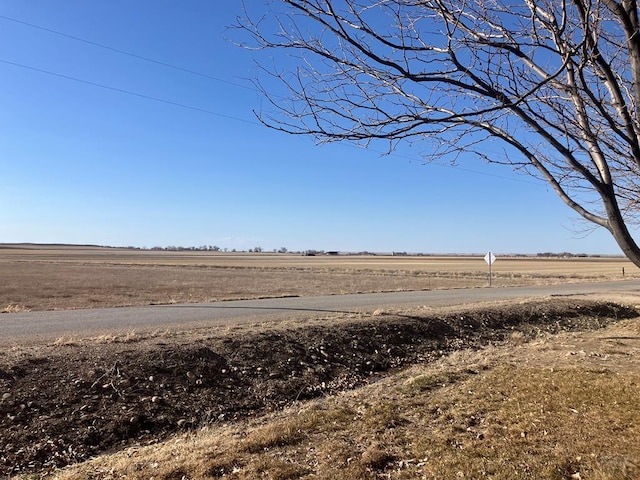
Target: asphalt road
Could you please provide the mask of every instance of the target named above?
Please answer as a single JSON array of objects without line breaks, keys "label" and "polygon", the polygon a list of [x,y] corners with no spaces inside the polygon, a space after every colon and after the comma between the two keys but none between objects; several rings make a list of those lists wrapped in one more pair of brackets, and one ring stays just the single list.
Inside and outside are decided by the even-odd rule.
[{"label": "asphalt road", "polygon": [[140,332],[159,329],[212,327],[255,322],[288,319],[302,319],[321,314],[335,313],[372,312],[380,308],[396,308],[418,306],[452,306],[479,302],[561,295],[625,292],[640,292],[640,281],[619,281],[545,286],[465,289],[342,295],[308,297],[297,297],[203,303],[56,311],[9,313],[0,315],[0,343],[5,345],[47,341],[62,337],[86,337],[109,333],[121,333],[133,330]]}]

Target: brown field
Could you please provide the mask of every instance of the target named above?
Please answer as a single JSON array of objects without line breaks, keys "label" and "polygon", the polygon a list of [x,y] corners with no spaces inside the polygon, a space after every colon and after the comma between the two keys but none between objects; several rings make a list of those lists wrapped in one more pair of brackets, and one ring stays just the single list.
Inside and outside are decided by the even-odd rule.
[{"label": "brown field", "polygon": [[[176,303],[286,296],[300,296],[349,293],[482,287],[488,285],[488,268],[482,257],[394,256],[309,256],[281,254],[243,254],[196,252],[168,252],[86,247],[71,247],[5,246],[0,252],[0,311],[44,310]],[[510,286],[617,279],[630,278],[640,277],[640,270],[624,258],[571,258],[565,259],[502,257],[493,265],[493,286]]]},{"label": "brown field", "polygon": [[[632,291],[614,298],[582,297],[480,304],[473,306],[330,315],[270,324],[263,321],[222,330],[172,331],[80,338],[63,338],[51,343],[0,348],[0,478],[201,480],[205,479],[329,479],[334,480],[415,479],[640,480],[640,296]],[[144,252],[113,248],[0,248],[0,302],[6,312],[274,296],[487,286],[487,267],[481,257],[303,256],[264,254],[218,254],[194,252]],[[518,285],[615,279],[640,277],[640,271],[625,260],[616,258],[563,259],[497,258],[493,285]]]}]

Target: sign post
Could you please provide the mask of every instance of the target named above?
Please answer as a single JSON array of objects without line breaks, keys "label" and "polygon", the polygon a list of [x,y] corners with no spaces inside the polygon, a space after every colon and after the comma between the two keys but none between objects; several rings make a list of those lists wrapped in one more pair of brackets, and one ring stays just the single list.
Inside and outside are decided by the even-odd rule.
[{"label": "sign post", "polygon": [[485,261],[489,266],[489,287],[493,286],[492,285],[492,264],[495,262],[496,258],[494,254],[490,251],[485,255],[484,259]]}]

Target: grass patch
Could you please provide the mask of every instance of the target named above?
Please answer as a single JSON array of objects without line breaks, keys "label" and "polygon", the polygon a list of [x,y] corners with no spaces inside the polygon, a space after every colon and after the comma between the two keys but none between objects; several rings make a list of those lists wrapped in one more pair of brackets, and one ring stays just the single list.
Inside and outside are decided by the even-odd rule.
[{"label": "grass patch", "polygon": [[3,308],[3,309],[0,313],[12,313],[27,312],[31,311],[29,308],[18,304],[10,304]]},{"label": "grass patch", "polygon": [[300,443],[304,437],[303,433],[297,422],[281,422],[270,424],[251,432],[247,437],[243,446],[244,450],[250,453],[257,453],[278,447],[294,445]]},{"label": "grass patch", "polygon": [[[425,426],[429,434],[414,437],[411,450],[414,457],[429,458],[422,471],[429,478],[437,478],[438,472],[463,473],[465,478],[493,478],[500,479],[531,478],[559,479],[572,478],[635,479],[640,473],[640,431],[638,427],[640,384],[638,374],[626,375],[603,371],[597,372],[570,369],[562,370],[519,368],[507,364],[441,393],[422,407],[429,418]],[[619,461],[611,463],[611,459],[618,457]]]},{"label": "grass patch", "polygon": [[346,395],[314,402],[303,410],[288,410],[272,419],[258,420],[239,427],[214,427],[199,435],[185,439],[178,451],[174,442],[135,451],[144,460],[122,465],[123,452],[70,469],[58,477],[63,479],[108,478],[97,470],[126,478],[178,479],[171,472],[179,471],[187,478],[270,479],[306,478],[363,479],[384,478],[407,479],[419,478],[566,479],[636,480],[640,474],[640,404],[640,379],[638,375],[570,368],[544,369],[501,364],[472,375],[433,373],[422,367],[399,373],[378,385],[369,386]]}]

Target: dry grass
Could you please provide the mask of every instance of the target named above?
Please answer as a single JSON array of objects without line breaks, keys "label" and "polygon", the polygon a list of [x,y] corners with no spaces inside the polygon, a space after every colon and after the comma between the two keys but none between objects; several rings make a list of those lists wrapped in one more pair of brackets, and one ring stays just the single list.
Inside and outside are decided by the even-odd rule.
[{"label": "dry grass", "polygon": [[[321,256],[305,257],[298,255],[251,254],[228,254],[196,252],[159,252],[90,248],[55,249],[51,248],[0,249],[0,305],[7,305],[5,312],[175,303],[286,296],[299,296],[369,292],[483,287],[487,285],[487,267],[482,257]],[[625,259],[581,258],[569,259],[499,258],[494,267],[494,286],[509,286],[622,278],[623,267],[627,278],[640,277],[640,271]]]},{"label": "dry grass", "polygon": [[[305,404],[266,417],[240,423],[212,426],[198,433],[178,436],[162,444],[134,448],[99,458],[59,473],[58,479],[154,478],[159,479],[282,479],[305,478],[336,479],[441,479],[445,478],[637,480],[640,476],[640,361],[640,320],[626,321],[599,332],[563,334],[524,344],[518,337],[512,344],[477,351],[461,350],[432,364],[412,367],[359,390]],[[612,338],[625,338],[617,353],[604,360],[600,353],[607,349]],[[576,345],[588,354],[573,355]]]},{"label": "dry grass", "polygon": [[[430,433],[412,438],[413,457],[430,459],[419,472],[435,479],[439,472],[463,473],[467,478],[597,478],[635,478],[622,471],[622,465],[611,465],[610,460],[618,456],[625,460],[624,465],[640,467],[640,431],[637,426],[639,385],[637,375],[620,375],[609,372],[593,372],[570,369],[546,370],[501,366],[478,378],[474,378],[444,392],[437,403],[428,402],[420,407],[430,417],[424,428]],[[419,406],[423,397],[417,394]],[[633,475],[640,474],[636,467]]]},{"label": "dry grass", "polygon": [[104,334],[93,337],[67,337],[63,336],[56,339],[51,344],[55,346],[74,346],[84,344],[123,344],[143,342],[143,341],[154,338],[161,338],[166,340],[180,336],[190,335],[192,337],[197,334],[193,332],[179,332],[167,330],[156,330],[140,333],[135,330],[131,330],[121,334],[116,333],[110,334]]},{"label": "dry grass", "polygon": [[30,311],[30,309],[26,307],[16,304],[8,304],[0,313],[11,313],[26,312]]}]

